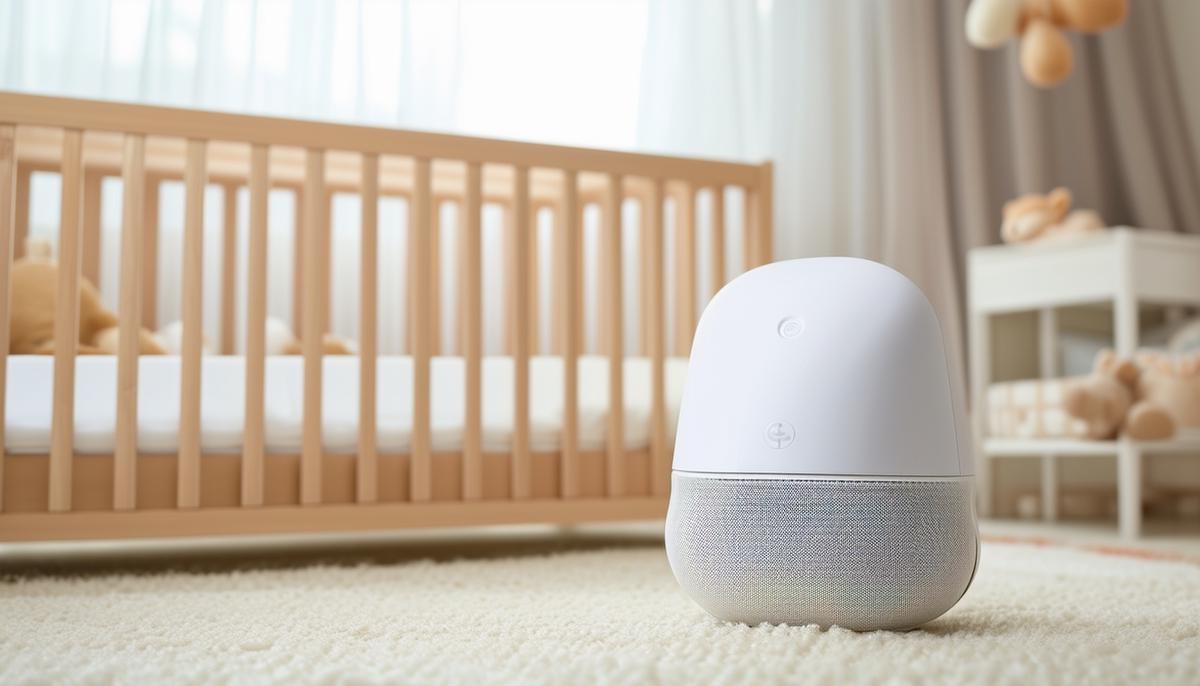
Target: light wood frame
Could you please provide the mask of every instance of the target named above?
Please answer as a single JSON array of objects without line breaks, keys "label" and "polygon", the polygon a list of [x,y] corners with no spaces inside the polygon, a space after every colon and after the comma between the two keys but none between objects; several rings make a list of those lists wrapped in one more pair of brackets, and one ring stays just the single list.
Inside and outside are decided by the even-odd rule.
[{"label": "light wood frame", "polygon": [[[713,291],[727,280],[725,188],[743,189],[743,270],[771,259],[772,165],[707,160],[0,92],[0,338],[7,338],[11,262],[22,255],[29,230],[30,174],[39,170],[62,175],[59,293],[77,293],[79,280],[99,277],[100,184],[105,176],[124,181],[120,261],[118,383],[114,453],[105,456],[75,453],[73,412],[76,326],[72,297],[56,312],[52,441],[48,455],[0,454],[0,541],[12,541],[317,532],[514,523],[567,523],[660,517],[665,513],[672,445],[668,433],[665,378],[667,353],[686,354],[698,314],[697,269],[710,269]],[[202,454],[199,438],[204,187],[216,183],[230,202],[244,186],[249,192],[245,325],[246,399],[244,444],[239,454]],[[137,447],[137,327],[155,327],[159,183],[175,178],[185,183],[181,412],[178,454],[148,454]],[[334,192],[363,197],[362,228],[359,437],[356,454],[333,454],[321,444],[321,338],[330,320],[329,271],[330,199]],[[268,454],[263,436],[268,192],[273,187],[296,191],[294,322],[302,341],[306,415],[299,455]],[[410,207],[409,353],[414,359],[413,437],[410,455],[384,455],[375,444],[376,379],[378,199],[403,196]],[[505,212],[506,352],[514,358],[514,438],[510,453],[484,452],[481,437],[481,212],[484,204],[499,204]],[[466,428],[461,453],[434,452],[430,424],[430,358],[445,351],[440,341],[438,206],[456,202],[465,216],[458,269],[460,350],[466,366]],[[640,204],[637,273],[641,354],[652,359],[652,429],[649,449],[624,448],[624,284],[622,203],[628,198]],[[533,452],[529,442],[529,358],[540,353],[535,322],[543,317],[552,323],[553,353],[563,356],[565,411],[561,452]],[[607,448],[592,452],[578,449],[577,360],[585,351],[582,322],[588,305],[597,307],[601,346],[610,363]],[[233,354],[237,249],[236,213],[227,201],[223,225],[220,353]],[[602,219],[598,303],[584,303],[582,210],[598,204]],[[544,207],[556,214],[550,283],[538,284],[535,223]],[[697,265],[696,192],[713,191],[715,210],[708,264]],[[669,324],[665,300],[668,274],[684,292]],[[538,285],[554,294],[552,311],[538,312]],[[3,413],[7,348],[0,352],[0,417]],[[674,227],[665,226],[663,205],[670,196],[677,204]],[[674,265],[665,265],[667,239],[676,245]]]}]

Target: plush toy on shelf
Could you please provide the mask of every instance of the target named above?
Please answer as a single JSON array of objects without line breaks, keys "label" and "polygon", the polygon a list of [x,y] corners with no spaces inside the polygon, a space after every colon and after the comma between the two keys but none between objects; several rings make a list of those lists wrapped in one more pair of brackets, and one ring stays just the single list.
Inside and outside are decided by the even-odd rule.
[{"label": "plush toy on shelf", "polygon": [[1119,357],[1111,350],[1105,350],[1098,354],[1092,375],[1071,382],[1064,394],[1064,408],[1068,414],[1085,422],[1087,426],[1086,438],[1109,439],[1122,435],[1139,440],[1163,440],[1173,437],[1179,429],[1200,429],[1200,355],[1177,357],[1163,353],[1143,353],[1136,361]]},{"label": "plush toy on shelf", "polygon": [[1046,194],[1025,194],[1004,204],[1001,237],[1005,243],[1016,243],[1054,239],[1065,239],[1103,230],[1106,226],[1101,216],[1093,210],[1081,209],[1071,211],[1072,195],[1067,189],[1059,187]]},{"label": "plush toy on shelf", "polygon": [[[27,255],[13,263],[11,270],[10,354],[52,354],[54,350],[54,324],[57,301],[58,265],[51,257],[49,244],[42,240],[32,239],[27,244]],[[89,281],[81,278],[79,282],[79,314],[77,348],[78,354],[115,354],[117,350],[118,332],[118,319],[116,314],[104,307],[96,289]],[[164,350],[152,332],[142,329],[140,333],[140,354],[162,354]]]},{"label": "plush toy on shelf", "polygon": [[1177,429],[1191,433],[1200,432],[1200,353],[1178,354],[1153,352],[1139,355],[1138,362],[1142,372],[1139,382],[1139,391],[1146,401],[1157,404],[1168,411]]},{"label": "plush toy on shelf", "polygon": [[1000,47],[1015,36],[1021,36],[1019,62],[1026,79],[1036,86],[1046,88],[1056,86],[1069,76],[1074,66],[1074,54],[1065,31],[1088,33],[1099,32],[1115,27],[1124,21],[1128,10],[1128,0],[972,0],[965,17],[965,31],[968,42],[976,48],[989,49]]}]

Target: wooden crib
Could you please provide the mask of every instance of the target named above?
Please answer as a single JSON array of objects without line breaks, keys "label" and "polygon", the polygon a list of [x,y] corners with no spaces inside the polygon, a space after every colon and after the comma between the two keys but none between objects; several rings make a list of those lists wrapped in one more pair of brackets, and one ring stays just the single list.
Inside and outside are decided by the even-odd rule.
[{"label": "wooden crib", "polygon": [[[350,531],[518,523],[571,523],[664,516],[672,450],[664,394],[666,356],[687,354],[699,310],[698,273],[708,269],[711,292],[727,281],[725,188],[741,188],[745,213],[740,225],[745,269],[769,261],[771,253],[772,166],[556,146],[420,132],[7,93],[0,93],[0,338],[9,340],[10,264],[22,253],[29,230],[31,173],[60,172],[62,195],[49,454],[4,454],[4,423],[0,422],[0,541],[17,541]],[[248,188],[249,216],[245,303],[245,426],[240,454],[201,454],[203,192],[214,183],[224,192],[220,353],[234,353],[237,245],[235,195]],[[100,182],[107,176],[123,180],[114,437],[112,454],[77,454],[74,431],[78,283],[83,276],[95,283],[100,272]],[[164,180],[181,180],[185,187],[182,273],[182,343],[177,453],[156,454],[138,450],[138,326],[156,326],[159,187]],[[296,199],[293,325],[303,346],[303,430],[299,454],[271,454],[265,445],[263,408],[267,287],[267,193],[272,188],[291,188]],[[330,205],[334,192],[362,196],[357,450],[332,454],[322,444],[322,338],[330,324]],[[377,384],[378,204],[382,196],[403,196],[409,210],[407,297],[413,381],[411,450],[405,455],[382,455],[376,440],[376,400],[390,389]],[[514,368],[512,446],[508,453],[485,453],[481,437],[482,287],[481,211],[486,202],[504,207],[506,275],[504,299],[508,327],[504,340]],[[434,452],[430,424],[430,358],[448,352],[440,341],[439,204],[458,203],[465,221],[457,263],[459,344],[465,375],[462,451]],[[621,206],[627,198],[638,204],[639,355],[650,360],[652,390],[649,449],[625,449],[622,374],[625,362]],[[593,306],[610,373],[605,449],[578,449],[578,362],[584,351],[583,312]],[[542,352],[562,357],[561,451],[535,453],[529,445],[529,360]],[[584,299],[582,209],[598,204],[602,222],[596,303]],[[544,207],[554,214],[551,283],[537,284],[534,221]],[[711,192],[711,245],[705,265],[698,264],[697,197]],[[553,322],[550,350],[535,349],[539,315]],[[8,358],[7,345],[0,354],[0,418],[4,409]],[[674,314],[667,323],[667,276],[674,278]],[[539,288],[551,292],[553,307],[539,313]],[[674,203],[672,227],[665,222],[667,202]],[[672,264],[667,262],[667,239],[674,240]]]}]

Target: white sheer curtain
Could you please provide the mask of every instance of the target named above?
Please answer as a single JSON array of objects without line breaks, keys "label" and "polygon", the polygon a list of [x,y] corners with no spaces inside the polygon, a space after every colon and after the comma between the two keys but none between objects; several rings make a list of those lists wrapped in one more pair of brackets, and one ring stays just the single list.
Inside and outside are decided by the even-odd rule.
[{"label": "white sheer curtain", "polygon": [[543,0],[14,0],[0,4],[0,84],[8,89],[298,117],[348,121],[595,146],[628,147],[635,142],[639,73],[646,20],[646,0],[615,0],[565,3]]},{"label": "white sheer curtain", "polygon": [[[617,0],[565,3],[546,0],[111,0],[11,0],[0,4],[0,89],[373,124],[600,147],[631,148],[636,142],[638,89],[646,24],[646,0]],[[358,199],[338,196],[334,203],[334,331],[353,338],[357,328]],[[182,188],[166,183],[162,205],[160,323],[178,319]],[[271,197],[270,314],[290,319],[292,204],[286,192]],[[401,202],[382,203],[380,249],[391,267],[381,271],[381,313],[401,313],[406,213]],[[219,335],[220,195],[213,190],[206,201],[205,331],[215,341]],[[118,180],[104,188],[102,294],[115,303],[120,191]],[[57,178],[35,174],[31,234],[57,240]],[[485,331],[498,333],[502,308],[490,299],[500,292],[500,249],[486,250]],[[404,316],[381,318],[381,351],[402,349]],[[499,239],[500,214],[485,207],[484,237]],[[453,316],[444,322],[446,340],[453,341]],[[239,206],[244,232],[247,201],[243,193]],[[452,243],[442,252],[447,261],[455,257]],[[496,349],[499,339],[488,339],[484,347]]]}]

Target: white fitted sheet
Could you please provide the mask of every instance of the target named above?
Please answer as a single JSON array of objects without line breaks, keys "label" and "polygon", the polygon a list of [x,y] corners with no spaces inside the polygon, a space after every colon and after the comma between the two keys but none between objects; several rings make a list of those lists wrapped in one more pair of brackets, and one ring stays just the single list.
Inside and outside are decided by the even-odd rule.
[{"label": "white fitted sheet", "polygon": [[[51,442],[53,358],[48,356],[9,356],[8,361],[5,444],[11,453],[47,453]],[[244,426],[244,358],[236,356],[207,356],[202,359],[201,442],[205,453],[237,453],[241,450]],[[178,447],[180,392],[180,358],[176,356],[147,356],[139,358],[138,446],[142,452],[174,452]],[[81,453],[112,453],[116,412],[116,358],[112,356],[80,356],[76,363],[75,450]],[[303,422],[303,359],[293,356],[266,358],[265,431],[268,453],[297,453],[300,448]],[[405,454],[410,449],[412,422],[412,359],[403,355],[377,358],[377,433],[380,452]],[[358,358],[351,356],[324,357],[322,430],[326,451],[354,453],[357,443],[358,409]],[[432,448],[437,451],[461,450],[464,431],[465,370],[463,357],[438,357],[431,360]],[[556,451],[560,447],[563,399],[563,365],[561,357],[541,356],[530,358],[531,449],[535,451]],[[489,357],[482,360],[483,445],[485,451],[507,451],[512,447],[513,361],[508,357]],[[585,355],[579,359],[579,444],[581,450],[599,450],[606,444],[609,388],[607,357]],[[627,357],[624,367],[625,447],[634,449],[648,446],[651,390],[650,359]],[[686,368],[686,358],[669,358],[666,365],[668,428],[673,436]]]}]

